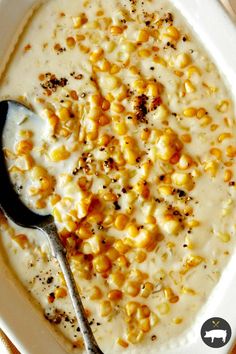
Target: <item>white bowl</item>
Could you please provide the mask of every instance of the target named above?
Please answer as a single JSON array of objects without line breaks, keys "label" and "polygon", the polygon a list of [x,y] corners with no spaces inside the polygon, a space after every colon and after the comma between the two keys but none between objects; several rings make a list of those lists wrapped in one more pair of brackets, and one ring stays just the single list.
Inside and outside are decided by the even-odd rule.
[{"label": "white bowl", "polygon": [[[32,304],[32,300],[27,296],[21,285],[17,283],[10,271],[0,256],[0,282],[1,286],[0,299],[0,326],[23,354],[64,354],[65,351],[43,317]],[[236,104],[236,28],[221,4],[216,0],[170,0],[178,8],[192,27],[211,56],[228,84],[235,104]],[[227,345],[217,350],[218,354],[227,354],[236,338],[236,313],[235,309],[236,289],[236,249],[219,282],[211,294],[206,304],[199,314],[193,327],[184,335],[178,345],[174,342],[161,351],[167,354],[181,354],[190,353],[195,354],[216,352],[216,350],[205,345],[201,339],[200,332],[201,327],[205,320],[212,317],[221,317],[228,321],[232,329],[232,338]],[[0,48],[0,73],[4,69],[10,54],[13,50],[18,36],[38,1],[34,0],[0,0],[0,31],[1,35]]]}]

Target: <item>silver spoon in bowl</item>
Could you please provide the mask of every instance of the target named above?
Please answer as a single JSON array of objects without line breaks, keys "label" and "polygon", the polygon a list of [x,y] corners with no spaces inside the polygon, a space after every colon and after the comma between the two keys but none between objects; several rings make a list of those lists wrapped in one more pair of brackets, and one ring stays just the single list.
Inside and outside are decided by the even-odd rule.
[{"label": "silver spoon in bowl", "polygon": [[17,102],[9,100],[0,102],[0,173],[0,208],[7,217],[17,224],[23,227],[41,230],[47,236],[53,256],[57,259],[65,279],[79,326],[83,337],[86,350],[88,354],[103,354],[98,345],[88,322],[82,302],[66,255],[66,250],[61,243],[57,231],[53,216],[49,215],[45,216],[37,214],[32,211],[24,204],[23,204],[14,188],[9,175],[3,149],[3,133],[9,110],[10,105],[14,105],[18,108],[22,107],[32,113],[28,108]]}]

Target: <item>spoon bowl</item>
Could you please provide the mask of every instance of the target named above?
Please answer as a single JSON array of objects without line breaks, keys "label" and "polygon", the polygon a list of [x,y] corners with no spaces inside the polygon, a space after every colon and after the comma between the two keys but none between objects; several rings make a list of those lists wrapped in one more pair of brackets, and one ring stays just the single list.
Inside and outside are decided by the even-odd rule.
[{"label": "spoon bowl", "polygon": [[84,309],[75,281],[68,261],[65,248],[63,247],[59,238],[53,216],[49,215],[40,215],[32,211],[22,202],[11,181],[8,171],[4,152],[3,139],[3,134],[9,111],[12,105],[19,109],[22,107],[32,113],[27,107],[15,101],[10,100],[0,101],[0,166],[1,170],[0,175],[0,208],[5,215],[15,223],[23,227],[28,228],[38,229],[45,233],[48,239],[53,256],[57,259],[63,273],[68,289],[75,312],[76,317],[83,337],[87,353],[92,354],[102,354],[102,352],[98,346],[86,317]]}]

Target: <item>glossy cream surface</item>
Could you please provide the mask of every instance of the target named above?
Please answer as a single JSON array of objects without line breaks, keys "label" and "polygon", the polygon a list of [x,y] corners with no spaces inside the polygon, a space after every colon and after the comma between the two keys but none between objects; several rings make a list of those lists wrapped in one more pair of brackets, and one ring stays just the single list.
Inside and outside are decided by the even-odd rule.
[{"label": "glossy cream surface", "polygon": [[[67,249],[72,269],[97,340],[104,353],[142,353],[146,352],[157,353],[159,348],[173,341],[178,342],[191,325],[219,279],[235,247],[235,203],[236,199],[234,159],[236,155],[234,106],[223,79],[207,54],[176,9],[167,1],[115,1],[48,0],[37,10],[21,38],[1,81],[0,98],[18,100],[34,108],[35,114],[11,107],[4,135],[5,152],[10,175],[23,201],[36,212],[53,214],[63,243]],[[1,239],[7,261],[25,287],[39,304],[45,316],[65,340],[65,347],[68,352],[81,352],[82,341],[64,281],[56,261],[52,259],[44,234],[18,227],[1,217]]]}]

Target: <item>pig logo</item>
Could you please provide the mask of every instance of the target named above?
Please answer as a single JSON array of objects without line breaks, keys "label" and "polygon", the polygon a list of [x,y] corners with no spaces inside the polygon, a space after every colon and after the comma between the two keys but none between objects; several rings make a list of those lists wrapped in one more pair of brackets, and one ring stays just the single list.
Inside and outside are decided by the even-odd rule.
[{"label": "pig logo", "polygon": [[201,329],[201,336],[204,343],[209,346],[213,348],[218,348],[222,347],[228,343],[231,337],[231,328],[227,321],[223,319],[218,317],[214,317],[207,320],[203,325]]}]

